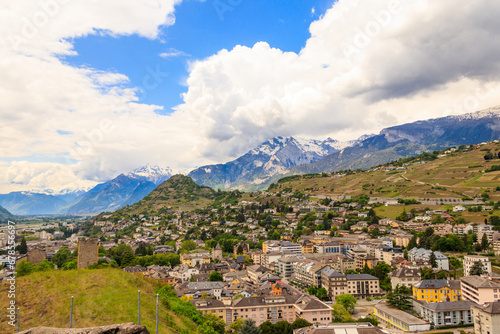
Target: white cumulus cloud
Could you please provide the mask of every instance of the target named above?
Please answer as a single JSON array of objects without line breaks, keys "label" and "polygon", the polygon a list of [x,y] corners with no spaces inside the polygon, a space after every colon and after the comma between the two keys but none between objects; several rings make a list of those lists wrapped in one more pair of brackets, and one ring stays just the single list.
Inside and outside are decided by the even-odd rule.
[{"label": "white cumulus cloud", "polygon": [[[0,143],[0,157],[14,162],[0,164],[0,192],[47,187],[60,189],[82,187],[100,182],[149,162],[179,169],[227,161],[240,155],[269,138],[276,136],[330,137],[341,139],[351,139],[365,133],[375,133],[384,127],[417,120],[474,111],[500,104],[500,3],[484,0],[465,3],[461,0],[339,0],[322,16],[310,26],[311,36],[299,53],[285,52],[262,41],[251,47],[235,46],[204,59],[189,61],[188,91],[183,96],[184,102],[169,116],[157,114],[164,107],[137,103],[138,96],[153,87],[162,75],[158,68],[149,68],[144,87],[135,89],[125,88],[128,78],[122,74],[68,66],[58,56],[74,54],[72,39],[92,34],[108,34],[116,37],[136,34],[149,38],[160,38],[160,27],[174,24],[174,6],[180,2],[175,0],[116,1],[85,1],[51,0],[46,2],[26,1],[0,1]],[[160,57],[184,56],[179,50],[167,49]],[[46,162],[27,162],[32,155],[48,157]],[[67,162],[54,159],[67,156]]]}]

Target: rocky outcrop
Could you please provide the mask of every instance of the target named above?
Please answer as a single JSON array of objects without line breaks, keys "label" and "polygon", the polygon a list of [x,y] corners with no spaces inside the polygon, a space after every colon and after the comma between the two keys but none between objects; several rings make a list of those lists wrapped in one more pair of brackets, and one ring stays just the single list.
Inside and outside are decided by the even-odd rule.
[{"label": "rocky outcrop", "polygon": [[145,326],[140,326],[133,323],[123,323],[125,324],[120,324],[88,328],[75,328],[71,329],[67,328],[63,329],[59,328],[37,327],[20,332],[20,334],[149,334],[149,332]]}]

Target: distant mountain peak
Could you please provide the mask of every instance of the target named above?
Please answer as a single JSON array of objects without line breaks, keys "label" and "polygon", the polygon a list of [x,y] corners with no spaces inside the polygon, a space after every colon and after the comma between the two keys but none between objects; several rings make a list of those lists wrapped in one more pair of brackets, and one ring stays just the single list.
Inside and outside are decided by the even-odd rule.
[{"label": "distant mountain peak", "polygon": [[156,165],[151,165],[149,163],[136,169],[131,172],[122,174],[125,176],[135,178],[142,178],[146,180],[150,181],[158,185],[166,180],[172,176],[172,170],[169,168],[163,168]]}]

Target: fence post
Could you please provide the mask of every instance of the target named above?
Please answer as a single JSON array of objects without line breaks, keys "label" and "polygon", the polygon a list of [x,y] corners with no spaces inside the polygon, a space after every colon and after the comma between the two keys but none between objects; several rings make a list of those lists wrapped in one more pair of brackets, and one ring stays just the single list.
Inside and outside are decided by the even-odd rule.
[{"label": "fence post", "polygon": [[159,294],[157,294],[156,297],[156,334],[160,333],[159,332],[158,329],[159,309]]},{"label": "fence post", "polygon": [[138,325],[141,325],[141,304],[140,289],[138,292]]},{"label": "fence post", "polygon": [[73,312],[73,295],[71,298],[71,304],[70,319],[70,328],[72,328],[72,324]]},{"label": "fence post", "polygon": [[20,324],[19,315],[19,308],[17,308],[17,334],[19,331],[19,324],[20,326],[19,322]]}]

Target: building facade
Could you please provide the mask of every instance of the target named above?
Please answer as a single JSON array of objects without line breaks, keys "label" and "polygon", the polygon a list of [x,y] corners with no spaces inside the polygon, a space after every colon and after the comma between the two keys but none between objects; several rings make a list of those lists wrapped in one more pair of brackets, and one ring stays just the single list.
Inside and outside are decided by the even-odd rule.
[{"label": "building facade", "polygon": [[418,283],[421,279],[421,274],[419,269],[415,269],[406,267],[401,268],[393,271],[388,275],[391,279],[391,285],[394,291],[397,285],[404,286],[412,290],[413,285]]},{"label": "building facade", "polygon": [[453,302],[448,302],[430,303],[424,302],[420,304],[418,312],[423,319],[436,327],[447,326],[472,324],[473,322],[471,307],[472,306],[478,305],[470,301],[455,301]]},{"label": "building facade", "polygon": [[194,300],[190,301],[194,306],[204,314],[214,314],[225,321],[228,326],[237,319],[254,320],[257,326],[267,321],[274,323],[281,321],[293,322],[297,319],[301,318],[311,323],[327,324],[332,322],[331,307],[316,299],[309,296],[301,295],[302,296],[288,295],[284,296],[252,297],[242,298],[232,302],[231,305],[225,305],[217,302],[212,299],[206,300]]},{"label": "building facade", "polygon": [[489,278],[480,277],[476,276],[469,276],[461,279],[461,286],[462,296],[465,300],[469,300],[479,304],[489,303],[496,302],[500,300],[500,283],[493,281]]},{"label": "building facade", "polygon": [[487,276],[491,275],[492,271],[491,263],[489,259],[489,257],[483,256],[479,256],[468,255],[464,256],[463,264],[464,272],[464,277],[466,277],[470,276],[470,272],[475,263],[479,261],[482,265],[483,270],[484,274],[489,275]]},{"label": "building facade", "polygon": [[500,302],[493,302],[481,306],[477,305],[471,307],[472,315],[474,322],[474,334],[495,334],[499,332],[500,326]]},{"label": "building facade", "polygon": [[384,324],[389,327],[390,326],[397,328],[406,332],[410,332],[425,331],[430,330],[431,326],[429,323],[398,309],[390,307],[384,301],[374,306],[374,314],[380,322]]},{"label": "building facade", "polygon": [[437,280],[423,280],[413,286],[413,295],[414,299],[426,301],[432,303],[447,301],[458,301],[462,300],[461,295],[461,285],[460,281],[452,280],[439,279]]}]

